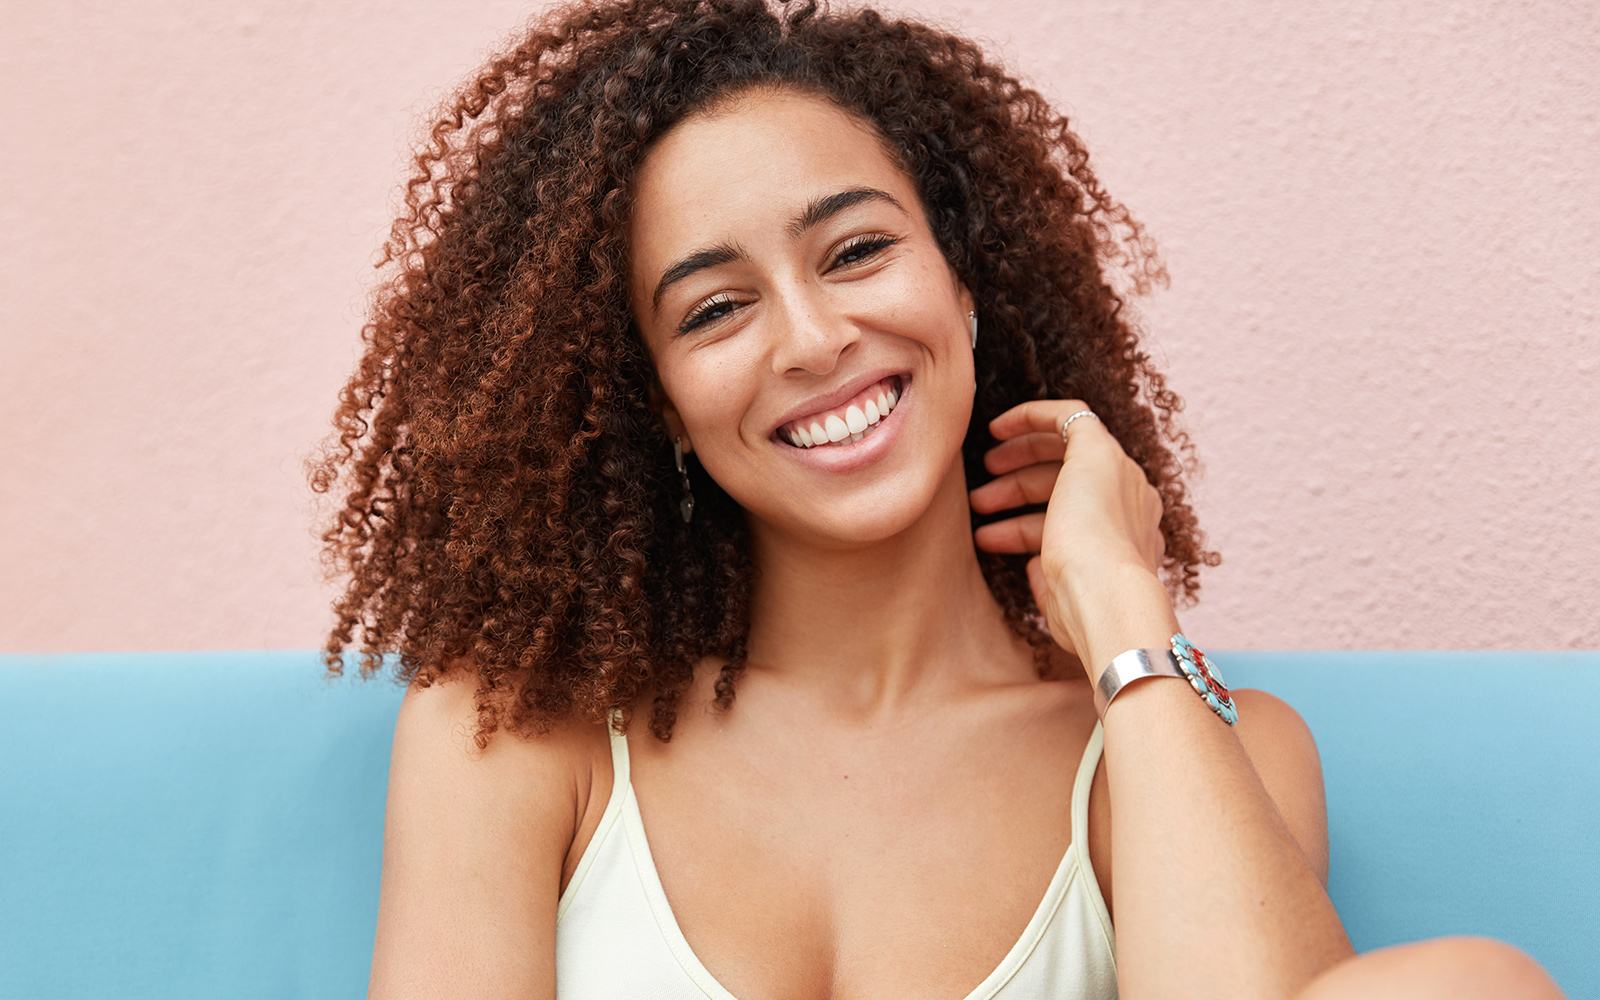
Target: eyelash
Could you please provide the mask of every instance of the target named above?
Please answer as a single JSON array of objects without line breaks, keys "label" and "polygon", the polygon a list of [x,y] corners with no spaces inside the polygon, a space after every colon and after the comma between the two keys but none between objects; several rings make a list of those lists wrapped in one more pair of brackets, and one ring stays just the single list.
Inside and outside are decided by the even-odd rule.
[{"label": "eyelash", "polygon": [[[834,258],[834,267],[847,267],[862,263],[900,242],[902,238],[879,234],[873,234],[854,238],[839,249]],[[726,293],[720,293],[693,310],[678,327],[678,333],[688,333],[699,327],[722,318],[728,314],[712,315],[722,309],[739,305]],[[845,256],[854,252],[862,252],[862,256],[854,260],[844,261]]]},{"label": "eyelash", "polygon": [[711,315],[724,307],[731,307],[737,305],[727,293],[720,293],[698,307],[680,323],[678,329],[679,333],[687,333],[709,322],[723,317]]},{"label": "eyelash", "polygon": [[844,265],[860,263],[901,242],[900,238],[881,234],[872,234],[854,238],[840,249],[835,258],[835,267],[845,264],[842,259],[845,255],[858,250],[866,250],[863,257]]}]

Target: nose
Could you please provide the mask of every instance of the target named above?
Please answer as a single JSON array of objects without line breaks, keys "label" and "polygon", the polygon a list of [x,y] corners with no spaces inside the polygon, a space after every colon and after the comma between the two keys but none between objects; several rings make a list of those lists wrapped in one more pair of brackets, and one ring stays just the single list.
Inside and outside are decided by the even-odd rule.
[{"label": "nose", "polygon": [[860,338],[860,331],[854,322],[830,306],[825,297],[808,288],[799,288],[782,297],[773,326],[772,367],[775,374],[806,373],[824,375],[832,371],[840,359]]}]

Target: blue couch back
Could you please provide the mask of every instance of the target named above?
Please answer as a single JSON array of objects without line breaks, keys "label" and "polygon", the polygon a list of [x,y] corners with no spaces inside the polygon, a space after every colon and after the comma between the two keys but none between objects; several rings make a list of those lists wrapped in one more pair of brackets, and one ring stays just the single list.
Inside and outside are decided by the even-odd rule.
[{"label": "blue couch back", "polygon": [[[401,691],[389,680],[323,682],[315,654],[304,652],[0,656],[0,995],[11,998],[346,998],[364,995],[376,914],[389,740]],[[1321,748],[1329,802],[1333,897],[1358,949],[1445,934],[1484,934],[1508,940],[1539,958],[1574,999],[1600,993],[1600,653],[1298,653],[1228,653],[1218,657],[1234,687],[1263,687],[1293,704],[1309,722]]]}]

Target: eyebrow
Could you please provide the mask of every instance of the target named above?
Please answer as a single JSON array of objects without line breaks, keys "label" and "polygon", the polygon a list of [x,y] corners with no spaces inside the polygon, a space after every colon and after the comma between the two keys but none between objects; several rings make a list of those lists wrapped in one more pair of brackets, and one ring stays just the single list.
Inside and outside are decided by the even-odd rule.
[{"label": "eyebrow", "polygon": [[739,246],[728,244],[720,244],[698,250],[676,262],[666,270],[656,286],[652,301],[653,309],[659,310],[661,298],[669,286],[699,271],[739,260],[748,259],[748,255]]},{"label": "eyebrow", "polygon": [[[904,212],[904,207],[890,194],[875,188],[860,187],[813,199],[802,212],[789,223],[786,229],[792,239],[797,239],[810,229],[854,206],[868,201],[882,201]],[[661,300],[667,288],[699,271],[748,258],[748,254],[737,245],[723,243],[697,250],[668,267],[658,282],[652,297],[653,309],[659,310]]]},{"label": "eyebrow", "polygon": [[884,201],[904,213],[905,209],[888,193],[875,188],[861,187],[814,199],[807,206],[803,213],[790,223],[787,230],[791,237],[797,239],[809,229],[858,204],[870,201]]}]

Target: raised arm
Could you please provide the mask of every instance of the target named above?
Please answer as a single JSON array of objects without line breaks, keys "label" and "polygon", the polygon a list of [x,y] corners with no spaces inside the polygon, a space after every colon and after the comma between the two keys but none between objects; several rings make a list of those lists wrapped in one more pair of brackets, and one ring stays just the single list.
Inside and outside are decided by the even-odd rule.
[{"label": "raised arm", "polygon": [[[1316,751],[1297,715],[1269,696],[1246,697],[1240,712],[1260,715],[1231,728],[1182,682],[1161,678],[1132,684],[1113,702],[1104,720],[1120,996],[1125,1000],[1175,997],[1286,998],[1353,951],[1326,891],[1326,838]],[[1029,575],[1054,637],[1082,660],[1093,683],[1112,657],[1132,648],[1165,648],[1178,626],[1169,597],[1159,578],[1161,500],[1140,469],[1096,419],[1074,420],[1064,447],[1060,430],[1064,418],[1087,407],[1075,401],[1037,401],[1020,406],[995,419],[990,429],[1002,443],[989,455],[989,468],[1000,477],[973,492],[973,507],[983,513],[1048,501],[1046,512],[1021,516],[980,528],[977,543],[993,551],[1038,552]]]},{"label": "raised arm", "polygon": [[564,866],[589,794],[592,735],[574,729],[529,742],[498,732],[481,753],[472,740],[476,719],[471,680],[454,680],[407,692],[397,720],[389,776],[378,925],[368,995],[373,1000],[449,1000],[453,998],[553,998],[555,994],[554,945],[557,902]]}]

